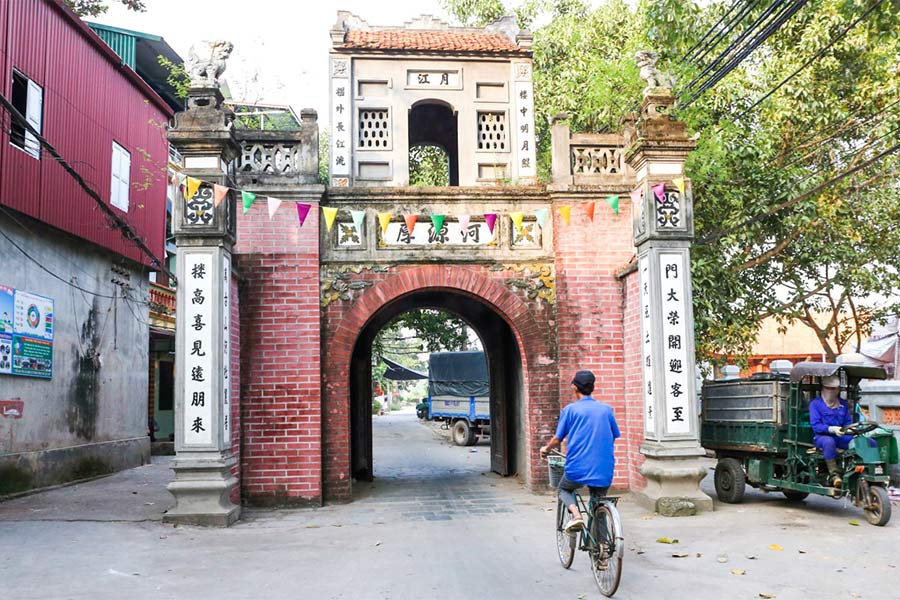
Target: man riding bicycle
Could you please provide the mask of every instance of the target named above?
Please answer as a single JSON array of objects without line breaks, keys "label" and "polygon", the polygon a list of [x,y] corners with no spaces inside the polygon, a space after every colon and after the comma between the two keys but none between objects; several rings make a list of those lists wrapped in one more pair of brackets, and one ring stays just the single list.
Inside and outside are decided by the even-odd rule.
[{"label": "man riding bicycle", "polygon": [[585,525],[577,504],[574,493],[579,487],[588,486],[592,498],[604,496],[612,482],[615,461],[614,454],[614,440],[621,435],[611,407],[594,399],[591,395],[594,389],[595,377],[591,371],[578,371],[572,381],[573,392],[577,400],[562,410],[555,435],[548,444],[539,449],[542,459],[551,450],[559,446],[563,438],[567,440],[567,451],[564,474],[558,485],[559,494],[571,514],[571,520],[566,524],[565,531],[569,533],[579,530]]}]

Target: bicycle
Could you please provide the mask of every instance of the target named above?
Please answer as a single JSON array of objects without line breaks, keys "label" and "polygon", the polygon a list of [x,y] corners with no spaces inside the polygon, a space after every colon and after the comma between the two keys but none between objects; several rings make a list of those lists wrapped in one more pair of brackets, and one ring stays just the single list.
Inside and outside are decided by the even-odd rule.
[{"label": "bicycle", "polygon": [[[622,524],[616,506],[618,498],[606,496],[591,497],[587,505],[581,495],[576,490],[575,495],[581,515],[587,515],[587,521],[579,533],[565,533],[565,526],[570,514],[557,491],[556,530],[558,556],[563,568],[568,569],[574,561],[575,547],[589,553],[592,573],[600,591],[604,596],[612,597],[617,590],[621,579],[622,563],[624,552],[624,541]],[[552,452],[547,458],[550,471],[551,486],[557,485],[564,468],[565,456],[557,452]]]}]

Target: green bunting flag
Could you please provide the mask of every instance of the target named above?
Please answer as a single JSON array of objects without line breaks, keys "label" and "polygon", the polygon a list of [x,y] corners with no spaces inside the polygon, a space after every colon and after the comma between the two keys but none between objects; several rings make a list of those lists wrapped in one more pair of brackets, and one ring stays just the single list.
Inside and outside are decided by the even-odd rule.
[{"label": "green bunting flag", "polygon": [[541,208],[539,209],[535,209],[534,212],[537,222],[540,228],[543,229],[545,225],[549,212],[547,208]]},{"label": "green bunting flag", "polygon": [[243,210],[243,214],[247,213],[253,204],[257,196],[256,194],[244,191],[241,192],[242,198]]},{"label": "green bunting flag", "polygon": [[442,228],[445,220],[445,215],[441,214],[436,215],[431,215],[431,220],[434,227],[435,234],[440,234]]},{"label": "green bunting flag", "polygon": [[357,232],[361,232],[366,212],[365,210],[350,210],[351,215],[355,228]]},{"label": "green bunting flag", "polygon": [[616,216],[619,214],[619,195],[611,195],[606,198],[606,201],[613,210]]}]

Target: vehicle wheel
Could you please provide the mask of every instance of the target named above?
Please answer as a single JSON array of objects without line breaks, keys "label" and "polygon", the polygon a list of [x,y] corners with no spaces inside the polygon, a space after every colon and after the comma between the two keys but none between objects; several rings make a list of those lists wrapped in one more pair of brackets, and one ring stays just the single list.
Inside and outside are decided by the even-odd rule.
[{"label": "vehicle wheel", "polygon": [[723,502],[735,504],[741,502],[745,491],[745,477],[741,463],[737,460],[733,458],[723,458],[718,461],[715,471],[714,478],[715,487],[718,498]]},{"label": "vehicle wheel", "polygon": [[869,487],[869,495],[872,508],[864,510],[865,517],[870,524],[878,526],[883,526],[890,520],[891,514],[891,504],[889,496],[886,490],[880,486],[873,485]]},{"label": "vehicle wheel", "polygon": [[572,534],[567,534],[564,530],[565,525],[568,514],[567,508],[563,505],[563,501],[558,496],[557,501],[556,526],[556,533],[558,556],[563,568],[568,569],[572,564],[574,557],[576,542],[576,535]]},{"label": "vehicle wheel", "polygon": [[477,443],[478,437],[478,433],[476,428],[470,426],[469,431],[469,436],[466,442],[465,446],[473,446]]},{"label": "vehicle wheel", "polygon": [[803,500],[810,494],[807,492],[803,492],[795,490],[783,489],[782,488],[782,492],[788,501],[798,502]]},{"label": "vehicle wheel", "polygon": [[[592,549],[590,553],[591,559],[591,570],[600,591],[604,596],[611,597],[615,594],[620,582],[622,566],[622,548],[618,547],[623,543],[623,533],[616,530],[616,522],[611,513],[615,508],[608,505],[600,505],[595,508],[591,534],[597,544],[601,544],[602,548]],[[606,534],[602,533],[602,523],[606,523]]]},{"label": "vehicle wheel", "polygon": [[472,434],[471,428],[466,420],[459,420],[452,425],[451,434],[452,439],[455,445],[462,446],[470,445],[469,440]]}]

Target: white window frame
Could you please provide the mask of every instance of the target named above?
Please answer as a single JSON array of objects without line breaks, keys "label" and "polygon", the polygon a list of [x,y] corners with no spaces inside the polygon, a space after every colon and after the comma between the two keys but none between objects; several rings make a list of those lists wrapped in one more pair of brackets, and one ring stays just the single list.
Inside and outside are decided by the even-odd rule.
[{"label": "white window frame", "polygon": [[110,204],[115,207],[127,213],[129,209],[129,199],[130,177],[131,158],[130,153],[123,147],[113,140],[112,145],[111,186]]},{"label": "white window frame", "polygon": [[[27,85],[25,118],[28,124],[32,126],[39,134],[43,134],[42,128],[43,100],[43,90],[41,86],[37,84],[21,71],[13,69],[14,78],[17,75],[25,80]],[[24,133],[24,145],[20,146],[10,139],[11,145],[22,150],[27,154],[40,161],[41,153],[41,146],[39,141],[27,128]]]}]

